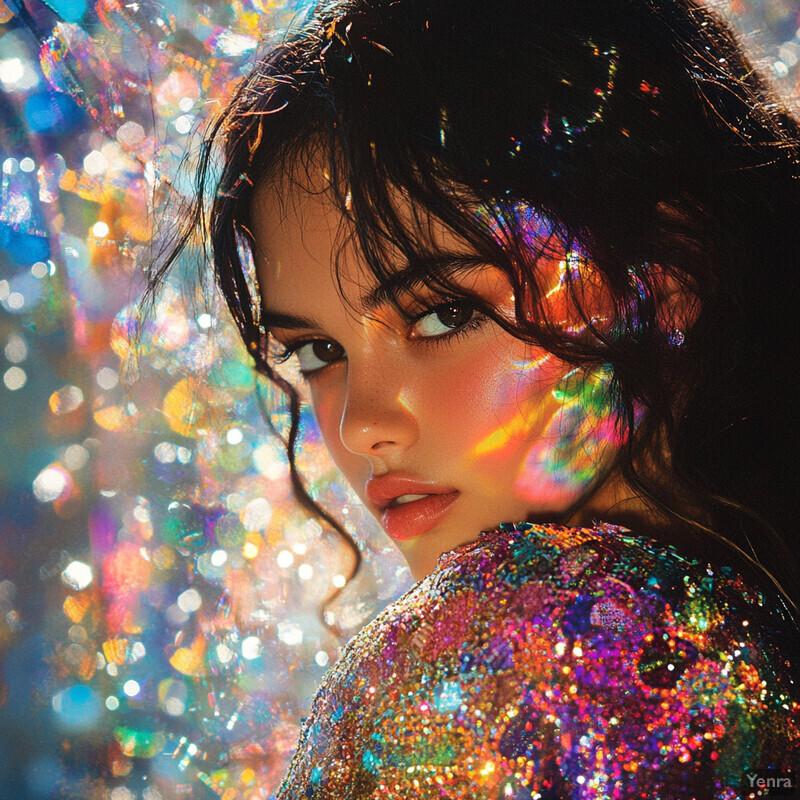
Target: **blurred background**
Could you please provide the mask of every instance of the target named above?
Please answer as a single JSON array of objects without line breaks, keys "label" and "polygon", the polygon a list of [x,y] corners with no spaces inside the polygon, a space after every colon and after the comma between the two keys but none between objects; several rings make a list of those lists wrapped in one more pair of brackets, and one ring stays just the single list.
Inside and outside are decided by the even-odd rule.
[{"label": "blurred background", "polygon": [[[0,800],[226,798],[269,798],[280,782],[312,693],[343,642],[413,582],[400,556],[338,479],[306,410],[300,462],[313,495],[348,525],[365,558],[359,575],[321,617],[324,599],[344,582],[348,559],[340,542],[294,506],[279,434],[287,422],[280,398],[255,377],[216,297],[193,295],[200,257],[189,251],[145,320],[135,310],[151,255],[183,198],[191,196],[191,167],[199,148],[198,128],[219,108],[261,52],[301,18],[309,3],[257,1],[0,0],[0,630]],[[727,0],[717,4],[742,34],[752,56],[788,104],[797,99],[800,55],[800,0]]]}]

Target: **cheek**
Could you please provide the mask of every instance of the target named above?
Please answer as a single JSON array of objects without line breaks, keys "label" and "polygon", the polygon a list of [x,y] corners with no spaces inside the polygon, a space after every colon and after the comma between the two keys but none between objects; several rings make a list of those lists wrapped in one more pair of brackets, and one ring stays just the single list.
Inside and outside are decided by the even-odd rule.
[{"label": "cheek", "polygon": [[519,451],[525,448],[558,409],[551,391],[567,367],[539,348],[526,346],[509,336],[482,348],[446,374],[439,372],[418,385],[418,397],[426,409],[429,435],[439,439],[441,446],[465,466],[502,464],[505,471],[510,467],[507,460],[525,457]]}]

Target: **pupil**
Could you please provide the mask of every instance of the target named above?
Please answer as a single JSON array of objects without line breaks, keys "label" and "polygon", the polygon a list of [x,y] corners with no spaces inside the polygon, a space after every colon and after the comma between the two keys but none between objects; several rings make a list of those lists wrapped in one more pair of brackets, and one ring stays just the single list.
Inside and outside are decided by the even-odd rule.
[{"label": "pupil", "polygon": [[343,355],[343,348],[336,343],[328,341],[315,341],[312,346],[312,350],[315,357],[325,362],[332,362],[340,359]]},{"label": "pupil", "polygon": [[455,305],[442,306],[437,311],[437,315],[440,321],[446,326],[455,328],[465,324],[469,321],[472,315],[472,309],[467,306]]}]

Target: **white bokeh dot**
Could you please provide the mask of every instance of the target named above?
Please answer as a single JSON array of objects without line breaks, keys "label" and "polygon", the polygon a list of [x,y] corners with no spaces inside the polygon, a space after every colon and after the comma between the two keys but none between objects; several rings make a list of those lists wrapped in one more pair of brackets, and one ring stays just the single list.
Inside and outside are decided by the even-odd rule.
[{"label": "white bokeh dot", "polygon": [[47,467],[39,473],[33,482],[32,487],[34,495],[38,501],[43,503],[56,501],[62,495],[69,485],[70,481],[69,474],[59,465],[55,464]]},{"label": "white bokeh dot", "polygon": [[83,165],[84,169],[89,175],[96,176],[102,175],[108,168],[108,162],[103,153],[97,150],[93,150],[84,158]]},{"label": "white bokeh dot", "polygon": [[12,334],[9,338],[4,350],[5,356],[9,361],[15,364],[19,364],[27,358],[28,354],[28,347],[23,337],[18,334]]},{"label": "white bokeh dot", "polygon": [[183,114],[174,121],[174,128],[181,134],[188,134],[191,130],[194,123],[194,116],[189,114]]},{"label": "white bokeh dot", "polygon": [[329,657],[327,652],[323,651],[318,651],[315,656],[315,661],[318,665],[322,667],[326,666],[329,662]]},{"label": "white bokeh dot", "polygon": [[27,382],[27,374],[22,368],[15,366],[10,368],[4,373],[3,378],[4,383],[7,389],[11,391],[16,391],[24,387]]},{"label": "white bokeh dot", "polygon": [[82,590],[89,586],[93,579],[93,572],[91,566],[84,562],[74,560],[67,565],[62,572],[62,580],[65,584],[78,591]]},{"label": "white bokeh dot", "polygon": [[188,614],[198,610],[202,604],[202,598],[199,592],[195,588],[190,588],[180,594],[177,600],[177,604],[180,609]]},{"label": "white bokeh dot", "polygon": [[252,636],[243,638],[241,646],[242,657],[248,660],[252,660],[258,657],[261,651],[261,643],[258,637]]},{"label": "white bokeh dot", "polygon": [[242,517],[242,521],[247,530],[252,531],[264,530],[269,524],[272,514],[272,507],[266,499],[262,498],[258,498],[249,502],[245,507]]},{"label": "white bokeh dot", "polygon": [[23,308],[25,303],[25,299],[23,294],[17,291],[9,292],[6,302],[8,306],[11,310],[19,310]]},{"label": "white bokeh dot", "polygon": [[221,664],[228,664],[234,656],[233,650],[224,643],[217,644],[216,651],[217,657]]},{"label": "white bokeh dot", "polygon": [[101,388],[105,390],[110,390],[117,386],[119,382],[119,377],[117,371],[109,367],[103,367],[96,373],[96,381]]}]

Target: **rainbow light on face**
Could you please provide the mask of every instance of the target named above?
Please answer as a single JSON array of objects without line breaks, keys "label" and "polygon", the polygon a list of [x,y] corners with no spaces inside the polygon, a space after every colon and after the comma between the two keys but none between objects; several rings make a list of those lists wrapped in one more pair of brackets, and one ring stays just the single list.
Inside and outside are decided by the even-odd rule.
[{"label": "rainbow light on face", "polygon": [[[589,485],[603,468],[603,455],[609,446],[618,447],[625,438],[618,430],[618,418],[610,397],[611,368],[607,366],[589,371],[573,369],[566,373],[551,394],[559,407],[544,427],[544,434],[531,447],[515,486],[519,494],[537,503],[557,499]],[[525,250],[530,258],[537,282],[545,286],[542,308],[550,317],[549,321],[568,335],[585,336],[587,327],[574,305],[572,290],[577,289],[602,304],[602,294],[596,290],[596,276],[585,248],[578,242],[568,241],[554,221],[526,204],[516,203],[476,212],[501,245],[507,246],[514,231],[521,231]],[[525,437],[529,430],[540,425],[545,412],[541,398],[517,399],[518,385],[509,390],[515,395],[500,399],[501,404],[515,402],[519,409],[514,416],[481,440],[472,451],[473,459],[498,452]],[[532,386],[551,356],[534,351],[529,359],[518,359],[513,366],[527,384]],[[591,316],[593,324],[604,320],[603,309],[598,307]]]},{"label": "rainbow light on face", "polygon": [[538,503],[545,501],[556,503],[569,499],[576,492],[588,487],[606,468],[605,456],[609,448],[617,448],[625,442],[625,436],[619,429],[617,412],[611,400],[610,386],[612,376],[610,368],[600,368],[593,370],[575,369],[567,373],[553,391],[553,397],[559,404],[542,436],[530,449],[525,463],[515,483],[515,488],[519,495]]},{"label": "rainbow light on face", "polygon": [[519,374],[519,377],[530,379],[535,379],[536,373],[550,361],[553,357],[551,353],[546,352],[541,354],[533,354],[528,358],[520,358],[512,360],[512,369]]},{"label": "rainbow light on face", "polygon": [[536,383],[544,369],[554,357],[549,352],[526,359],[515,359],[512,363],[512,370],[518,375],[518,381],[508,392],[506,397],[500,398],[500,404],[508,407],[511,403],[516,410],[514,416],[480,441],[473,450],[473,457],[477,458],[510,446],[516,440],[525,439],[533,426],[538,427],[545,412],[541,406],[541,400],[537,397],[523,399],[518,396],[520,392],[535,391]]}]

